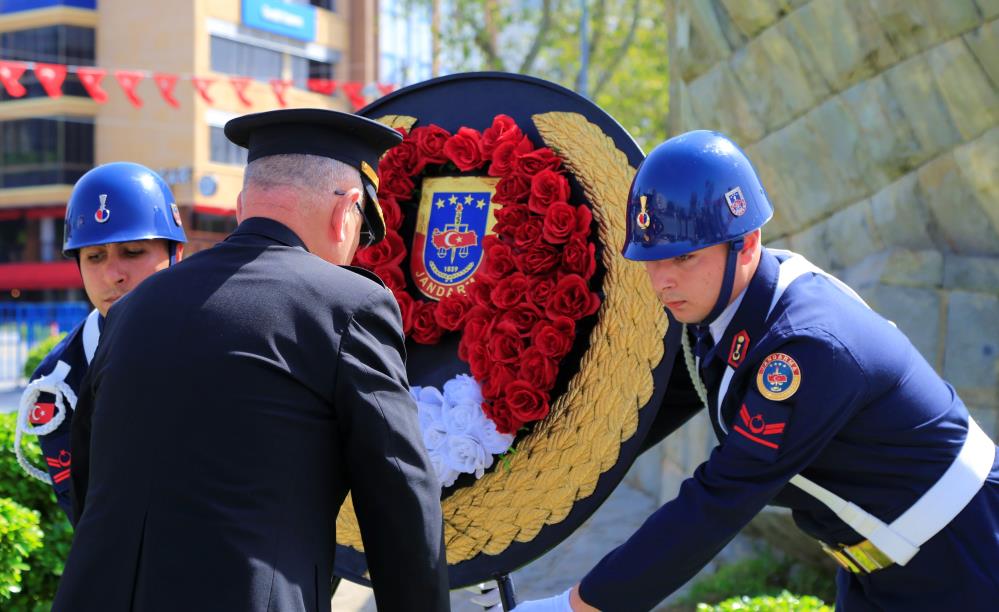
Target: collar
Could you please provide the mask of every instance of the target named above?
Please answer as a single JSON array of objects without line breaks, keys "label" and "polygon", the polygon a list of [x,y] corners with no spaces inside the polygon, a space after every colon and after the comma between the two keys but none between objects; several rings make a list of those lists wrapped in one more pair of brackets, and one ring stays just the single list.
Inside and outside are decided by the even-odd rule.
[{"label": "collar", "polygon": [[241,222],[238,226],[224,241],[227,241],[245,236],[258,236],[266,238],[293,248],[300,248],[308,252],[308,248],[299,236],[287,226],[278,221],[264,217],[251,217]]},{"label": "collar", "polygon": [[774,254],[764,247],[761,253],[760,262],[753,278],[737,300],[732,303],[709,328],[716,343],[716,354],[735,370],[743,364],[752,344],[759,341],[766,331],[766,317],[772,297],[776,289],[779,272],[780,262]]}]

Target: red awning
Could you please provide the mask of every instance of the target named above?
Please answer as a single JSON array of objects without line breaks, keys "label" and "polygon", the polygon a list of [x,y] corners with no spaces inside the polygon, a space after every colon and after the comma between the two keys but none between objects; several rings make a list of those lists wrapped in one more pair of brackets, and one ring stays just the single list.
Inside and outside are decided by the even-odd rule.
[{"label": "red awning", "polygon": [[197,203],[195,203],[193,208],[194,212],[205,214],[227,216],[234,216],[237,212],[235,207],[220,206]]},{"label": "red awning", "polygon": [[76,261],[61,261],[59,262],[44,263],[36,262],[30,263],[0,264],[0,290],[9,290],[13,289],[30,290],[82,288],[83,284]]}]

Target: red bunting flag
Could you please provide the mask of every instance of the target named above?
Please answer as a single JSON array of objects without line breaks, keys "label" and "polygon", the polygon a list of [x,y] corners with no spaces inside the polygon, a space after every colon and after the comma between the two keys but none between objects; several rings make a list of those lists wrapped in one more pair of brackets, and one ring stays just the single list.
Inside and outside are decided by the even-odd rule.
[{"label": "red bunting flag", "polygon": [[25,96],[26,90],[19,80],[27,68],[27,64],[19,62],[7,61],[0,61],[0,81],[9,95],[15,98]]},{"label": "red bunting flag", "polygon": [[311,91],[327,95],[332,95],[336,90],[338,81],[329,79],[311,78],[307,80],[307,88]]},{"label": "red bunting flag", "polygon": [[341,84],[341,88],[355,110],[362,108],[366,102],[364,97],[361,93],[364,84],[357,82],[345,82]]},{"label": "red bunting flag", "polygon": [[179,108],[180,104],[178,100],[172,94],[178,79],[178,75],[159,73],[153,74],[153,79],[163,98],[166,103],[175,108]]},{"label": "red bunting flag", "polygon": [[242,104],[247,107],[252,106],[252,102],[246,97],[246,90],[252,81],[252,79],[248,77],[239,77],[233,76],[228,78],[233,87],[237,96]]},{"label": "red bunting flag", "polygon": [[192,84],[207,104],[212,105],[215,103],[208,93],[208,88],[217,80],[214,78],[191,76]]},{"label": "red bunting flag", "polygon": [[76,72],[84,88],[94,101],[100,104],[105,104],[108,100],[108,94],[101,86],[101,82],[106,74],[106,70],[98,68],[79,67]]},{"label": "red bunting flag", "polygon": [[386,95],[390,93],[395,90],[395,85],[390,83],[375,83],[378,89],[382,95]]},{"label": "red bunting flag", "polygon": [[136,95],[135,91],[137,86],[145,77],[144,73],[137,71],[128,71],[118,70],[114,74],[130,102],[137,108],[143,107],[143,101]]},{"label": "red bunting flag", "polygon": [[48,96],[55,98],[61,97],[62,93],[61,87],[66,77],[67,69],[66,65],[40,63],[36,62],[34,70],[39,81],[45,90]]},{"label": "red bunting flag", "polygon": [[273,79],[270,82],[271,87],[281,107],[286,107],[287,103],[285,97],[286,90],[292,85],[292,81],[288,80]]}]

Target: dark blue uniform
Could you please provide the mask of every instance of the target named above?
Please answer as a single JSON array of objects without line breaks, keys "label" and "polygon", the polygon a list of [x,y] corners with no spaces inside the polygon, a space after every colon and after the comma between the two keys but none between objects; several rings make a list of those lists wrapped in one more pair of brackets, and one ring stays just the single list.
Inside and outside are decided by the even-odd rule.
[{"label": "dark blue uniform", "polygon": [[[72,522],[72,512],[70,498],[70,478],[72,458],[70,434],[74,408],[69,401],[57,408],[54,403],[55,397],[49,393],[43,392],[38,395],[28,421],[36,427],[50,422],[58,410],[66,409],[62,423],[50,433],[38,437],[58,503]],[[88,344],[96,345],[103,319],[96,310],[81,322],[49,353],[32,374],[29,385],[44,376],[52,375],[58,363],[63,362],[70,368],[62,379],[74,393],[78,395],[83,378],[89,366],[87,349],[94,350],[91,346],[85,347],[84,336],[87,328]]]},{"label": "dark blue uniform", "polygon": [[[821,275],[806,273],[790,284],[775,304],[780,262],[778,254],[764,248],[760,264],[731,319],[699,366],[708,390],[711,422],[721,443],[682,486],[678,497],[658,510],[627,542],[609,554],[582,580],[580,594],[585,602],[605,610],[647,610],[682,585],[707,563],[768,503],[791,508],[796,524],[811,536],[832,546],[865,540],[823,504],[788,481],[799,473],[889,524],[914,504],[950,467],[966,439],[970,415],[952,387],[941,379],[899,330]],[[994,462],[983,486],[955,519],[928,541],[905,566],[894,565],[863,575],[840,570],[838,607],[845,609],[968,610],[991,609],[999,600],[999,464]],[[717,395],[728,385],[719,409]]]},{"label": "dark blue uniform", "polygon": [[328,611],[336,539],[334,520],[349,490],[352,495],[379,610],[444,610],[449,607],[438,483],[426,457],[403,362],[405,350],[398,307],[390,291],[363,275],[312,256],[293,232],[276,221],[256,217],[243,222],[227,240],[147,279],[110,309],[99,348],[81,392],[73,428],[73,496],[78,518],[75,537],[53,610],[116,612],[130,610]]}]

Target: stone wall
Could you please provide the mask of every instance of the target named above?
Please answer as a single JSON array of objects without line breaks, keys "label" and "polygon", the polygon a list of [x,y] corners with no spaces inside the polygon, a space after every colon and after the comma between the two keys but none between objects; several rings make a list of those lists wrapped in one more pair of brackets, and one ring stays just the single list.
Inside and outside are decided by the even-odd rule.
[{"label": "stone wall", "polygon": [[[701,128],[720,130],[735,139],[754,161],[777,211],[763,233],[768,245],[795,250],[852,285],[879,313],[896,322],[930,363],[954,385],[984,430],[999,438],[999,95],[999,0],[675,0],[667,3],[670,53],[670,134]],[[661,502],[670,499],[716,442],[704,415],[662,444]]]}]

